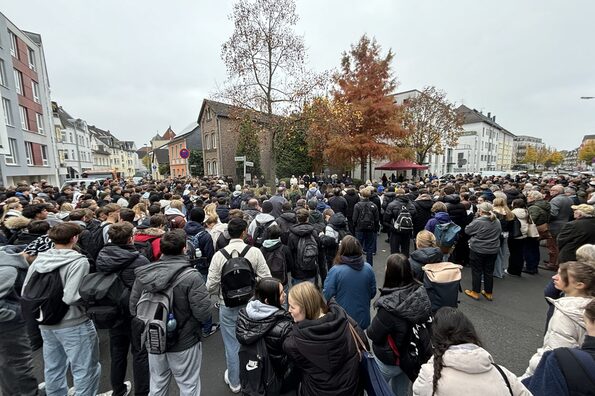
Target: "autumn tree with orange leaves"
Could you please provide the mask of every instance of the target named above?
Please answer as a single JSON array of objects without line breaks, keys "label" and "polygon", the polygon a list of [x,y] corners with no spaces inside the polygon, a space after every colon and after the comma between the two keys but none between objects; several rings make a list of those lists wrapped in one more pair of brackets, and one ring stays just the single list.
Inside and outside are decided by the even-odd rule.
[{"label": "autumn tree with orange leaves", "polygon": [[360,165],[362,179],[365,179],[365,171],[368,166],[370,179],[372,171],[369,165],[372,159],[388,158],[395,160],[409,156],[409,152],[396,144],[405,138],[408,132],[402,126],[402,108],[395,104],[391,95],[397,86],[390,66],[394,56],[390,49],[386,55],[381,56],[381,48],[375,39],[369,39],[365,34],[357,44],[352,46],[348,52],[343,53],[340,71],[334,76],[335,88],[332,93],[332,98],[320,98],[312,101],[305,111],[310,120],[311,141],[323,147],[311,147],[310,154],[314,157],[321,155],[325,158],[328,164],[341,167],[349,167],[356,163]]}]

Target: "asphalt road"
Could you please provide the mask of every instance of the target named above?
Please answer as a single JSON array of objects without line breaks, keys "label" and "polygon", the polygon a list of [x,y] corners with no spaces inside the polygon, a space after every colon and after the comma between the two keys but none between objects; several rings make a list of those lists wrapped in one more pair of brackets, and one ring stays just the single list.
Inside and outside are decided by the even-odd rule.
[{"label": "asphalt road", "polygon": [[[504,279],[495,279],[493,303],[483,299],[475,301],[462,294],[460,296],[460,308],[473,322],[485,347],[492,355],[497,363],[506,367],[518,375],[523,373],[531,356],[542,343],[547,305],[543,297],[543,290],[553,273],[541,270],[539,275],[524,275],[520,278],[508,277]],[[201,374],[203,395],[233,395],[223,381],[225,366],[224,350],[221,335],[218,333],[203,341],[203,356]],[[111,389],[109,381],[109,338],[106,331],[100,331],[100,347],[102,370],[100,392],[105,392]],[[389,253],[388,244],[384,243],[384,233],[379,237],[377,254],[374,259],[374,268],[379,287],[384,280],[384,264]],[[35,372],[40,382],[43,381],[43,359],[40,349],[34,353]],[[463,274],[462,288],[469,288],[471,284],[470,270],[465,268]],[[179,395],[177,387],[173,382],[170,387],[169,395]],[[131,365],[129,363],[127,379],[132,379]],[[542,260],[546,255],[546,251],[542,248]]]}]

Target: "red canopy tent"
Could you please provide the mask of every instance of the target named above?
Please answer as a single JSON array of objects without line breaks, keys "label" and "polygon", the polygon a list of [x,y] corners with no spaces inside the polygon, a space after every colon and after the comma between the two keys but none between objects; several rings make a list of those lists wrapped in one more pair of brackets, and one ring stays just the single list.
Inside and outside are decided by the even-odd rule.
[{"label": "red canopy tent", "polygon": [[429,167],[424,165],[419,165],[411,161],[405,160],[401,160],[399,161],[395,161],[389,162],[374,168],[377,170],[425,170]]}]

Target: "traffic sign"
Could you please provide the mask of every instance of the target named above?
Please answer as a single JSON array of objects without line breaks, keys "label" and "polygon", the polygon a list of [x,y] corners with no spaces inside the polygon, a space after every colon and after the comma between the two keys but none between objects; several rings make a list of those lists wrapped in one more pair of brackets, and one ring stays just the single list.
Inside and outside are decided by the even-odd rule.
[{"label": "traffic sign", "polygon": [[245,165],[248,167],[253,167],[254,165],[254,163],[249,161],[245,161]]},{"label": "traffic sign", "polygon": [[246,159],[246,157],[244,156],[238,156],[234,157],[234,160],[237,161],[245,161]]},{"label": "traffic sign", "polygon": [[180,150],[180,154],[179,152],[181,158],[186,159],[189,157],[190,153],[188,149],[184,148]]},{"label": "traffic sign", "polygon": [[153,171],[157,170],[157,165],[153,165],[152,167]]}]

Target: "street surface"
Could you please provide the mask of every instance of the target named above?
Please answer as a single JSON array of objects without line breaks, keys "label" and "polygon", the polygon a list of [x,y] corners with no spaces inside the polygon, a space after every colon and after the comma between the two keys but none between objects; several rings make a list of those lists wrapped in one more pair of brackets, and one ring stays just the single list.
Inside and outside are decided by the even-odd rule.
[{"label": "street surface", "polygon": [[[522,278],[508,277],[501,279],[495,278],[494,293],[494,302],[489,302],[483,298],[477,302],[460,293],[460,308],[473,322],[485,347],[494,357],[495,362],[504,366],[518,375],[523,373],[531,356],[542,343],[547,305],[543,296],[543,290],[554,272],[540,270],[539,275],[529,275],[523,274]],[[203,341],[203,357],[201,371],[202,395],[233,395],[223,381],[225,366],[224,350],[222,339],[219,332]],[[109,339],[107,331],[100,331],[100,343],[102,370],[100,392],[105,392],[111,389],[109,381]],[[384,280],[384,264],[389,254],[389,246],[384,242],[385,234],[381,234],[378,239],[378,252],[374,259],[374,268],[379,288]],[[43,360],[41,350],[34,352],[35,373],[40,382],[43,381]],[[471,284],[471,273],[469,268],[464,268],[463,274],[462,288],[469,288]],[[168,394],[174,396],[180,395],[173,380]],[[127,379],[132,380],[131,364],[129,362]],[[542,261],[546,254],[545,249],[541,248]]]}]

